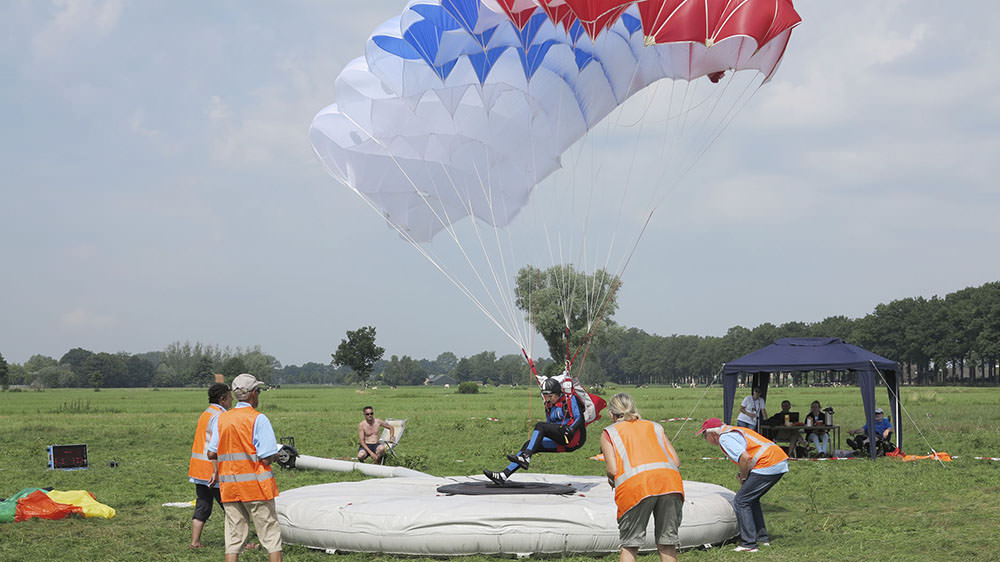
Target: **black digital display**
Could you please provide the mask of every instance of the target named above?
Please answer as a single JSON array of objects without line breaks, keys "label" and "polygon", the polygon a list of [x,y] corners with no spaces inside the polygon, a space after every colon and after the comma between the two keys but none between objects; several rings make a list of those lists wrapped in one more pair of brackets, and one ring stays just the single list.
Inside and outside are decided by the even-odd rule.
[{"label": "black digital display", "polygon": [[49,468],[67,470],[88,468],[87,444],[76,444],[74,445],[52,445],[48,447]]}]

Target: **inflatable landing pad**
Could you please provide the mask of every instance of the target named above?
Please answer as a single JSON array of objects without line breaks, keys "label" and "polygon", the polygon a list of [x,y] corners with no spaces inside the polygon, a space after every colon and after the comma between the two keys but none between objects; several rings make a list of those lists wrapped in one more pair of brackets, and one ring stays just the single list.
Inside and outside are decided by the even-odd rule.
[{"label": "inflatable landing pad", "polygon": [[[617,553],[619,540],[613,492],[605,477],[518,473],[515,482],[565,486],[573,488],[572,493],[463,495],[439,492],[441,487],[459,484],[483,487],[493,484],[483,476],[407,477],[324,484],[282,491],[276,501],[283,542],[336,552],[363,552],[419,556],[560,554],[565,553]],[[735,516],[731,503],[734,493],[722,486],[685,480],[685,501],[680,535],[681,548],[720,543],[738,534]],[[643,550],[655,551],[651,520]]]}]

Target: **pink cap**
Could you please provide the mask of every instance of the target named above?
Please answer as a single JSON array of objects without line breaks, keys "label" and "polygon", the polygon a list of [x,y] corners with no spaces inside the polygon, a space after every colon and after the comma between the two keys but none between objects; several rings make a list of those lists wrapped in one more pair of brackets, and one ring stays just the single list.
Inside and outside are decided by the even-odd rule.
[{"label": "pink cap", "polygon": [[708,429],[720,427],[724,424],[720,418],[707,418],[703,423],[700,430],[695,435],[700,435]]}]

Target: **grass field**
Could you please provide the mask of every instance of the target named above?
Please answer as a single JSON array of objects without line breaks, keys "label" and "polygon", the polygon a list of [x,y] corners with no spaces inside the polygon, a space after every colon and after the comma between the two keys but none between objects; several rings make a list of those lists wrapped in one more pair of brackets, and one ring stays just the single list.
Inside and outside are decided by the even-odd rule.
[{"label": "grass field", "polygon": [[[52,487],[62,490],[86,489],[119,512],[114,519],[75,519],[0,524],[0,561],[92,560],[96,561],[213,560],[221,559],[223,518],[218,510],[207,523],[201,551],[188,551],[191,510],[161,507],[162,503],[192,500],[195,494],[185,475],[194,423],[207,402],[205,389],[111,389],[99,391],[69,389],[0,393],[0,496],[9,496],[26,487]],[[757,554],[734,553],[727,547],[682,552],[682,560],[737,560],[749,556],[761,560],[1000,560],[1000,542],[996,529],[1000,516],[1000,461],[974,460],[974,456],[1000,457],[1000,388],[904,388],[906,453],[925,454],[932,448],[959,458],[943,465],[934,461],[901,462],[896,459],[792,462],[790,473],[765,497],[764,508],[774,546]],[[407,388],[360,391],[355,388],[287,387],[262,394],[262,411],[270,417],[279,436],[293,436],[301,454],[348,458],[356,449],[356,428],[362,405],[373,405],[378,417],[408,417],[407,432],[398,450],[400,464],[436,475],[467,475],[504,465],[503,455],[519,447],[542,412],[539,397],[526,389],[488,388],[473,396],[442,388]],[[720,416],[722,390],[651,388],[621,389],[632,393],[646,419]],[[723,460],[702,460],[722,454],[694,436],[695,423],[665,422],[667,432],[681,457],[683,478],[717,483],[735,489],[735,465]],[[863,425],[860,394],[856,388],[770,389],[771,408],[786,397],[803,415],[814,398],[837,409],[836,422],[846,428]],[[603,465],[587,458],[596,453],[602,420],[591,426],[589,443],[577,453],[537,456],[530,467],[534,472],[602,475]],[[91,469],[81,471],[47,471],[46,445],[88,443]],[[361,479],[360,474],[275,470],[280,490],[319,483]],[[286,560],[330,560],[330,555],[300,547],[285,546]],[[344,562],[395,560],[389,556],[352,554],[336,556]],[[249,552],[240,560],[266,560],[266,552]],[[566,555],[569,560],[595,560],[593,555]],[[884,389],[877,390],[880,405],[886,406]],[[618,556],[595,557],[610,562]],[[469,557],[470,562],[489,558]]]}]

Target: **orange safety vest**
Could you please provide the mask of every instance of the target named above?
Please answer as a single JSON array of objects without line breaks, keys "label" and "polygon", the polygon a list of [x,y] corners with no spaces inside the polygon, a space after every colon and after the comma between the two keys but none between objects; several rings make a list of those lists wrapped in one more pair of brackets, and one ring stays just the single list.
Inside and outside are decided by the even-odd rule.
[{"label": "orange safety vest", "polygon": [[212,461],[208,459],[206,447],[210,437],[209,431],[211,420],[226,410],[221,405],[211,404],[201,415],[197,424],[192,446],[188,473],[189,477],[199,480],[209,481],[213,475],[214,469]]},{"label": "orange safety vest", "polygon": [[661,425],[647,420],[633,420],[614,423],[604,429],[613,447],[617,469],[615,477],[615,501],[618,508],[617,517],[621,518],[626,512],[647,497],[679,492],[683,498],[683,482],[678,468],[679,460],[671,453]]},{"label": "orange safety vest", "polygon": [[253,430],[256,417],[262,414],[251,407],[242,407],[229,410],[219,415],[218,424],[219,437],[218,454],[221,495],[223,502],[244,502],[269,500],[278,496],[278,489],[270,466],[259,461],[253,441]]},{"label": "orange safety vest", "polygon": [[778,445],[752,430],[744,427],[724,425],[720,434],[735,431],[742,433],[747,442],[747,452],[751,457],[750,469],[766,468],[777,464],[788,459],[788,455]]}]

